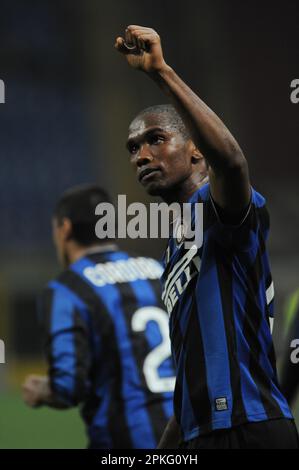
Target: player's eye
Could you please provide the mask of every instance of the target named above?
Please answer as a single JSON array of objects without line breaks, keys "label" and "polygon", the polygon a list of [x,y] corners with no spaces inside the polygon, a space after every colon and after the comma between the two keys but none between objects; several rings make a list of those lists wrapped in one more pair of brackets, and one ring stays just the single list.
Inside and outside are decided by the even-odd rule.
[{"label": "player's eye", "polygon": [[154,134],[149,137],[149,143],[152,145],[157,145],[165,141],[164,137],[160,135],[156,134]]},{"label": "player's eye", "polygon": [[135,154],[138,150],[138,145],[132,142],[133,143],[128,144],[128,149],[130,154]]}]

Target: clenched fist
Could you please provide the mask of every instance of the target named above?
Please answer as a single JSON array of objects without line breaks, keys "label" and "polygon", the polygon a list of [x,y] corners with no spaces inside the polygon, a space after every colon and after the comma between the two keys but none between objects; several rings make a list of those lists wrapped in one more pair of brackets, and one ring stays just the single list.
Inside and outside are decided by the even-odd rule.
[{"label": "clenched fist", "polygon": [[127,26],[125,33],[124,38],[120,37],[116,38],[115,48],[120,52],[126,56],[127,61],[130,66],[148,73],[160,72],[167,68],[167,65],[163,57],[163,55],[160,38],[156,31],[150,28],[134,25]]},{"label": "clenched fist", "polygon": [[35,375],[31,375],[26,378],[24,384],[22,385],[23,399],[25,403],[29,406],[33,407],[37,407],[45,403],[45,402],[51,395],[48,378],[44,376]]}]

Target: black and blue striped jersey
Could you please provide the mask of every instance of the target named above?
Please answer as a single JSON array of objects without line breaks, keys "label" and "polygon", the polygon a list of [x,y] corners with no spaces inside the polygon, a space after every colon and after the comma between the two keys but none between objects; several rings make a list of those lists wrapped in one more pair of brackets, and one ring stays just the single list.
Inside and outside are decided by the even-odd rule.
[{"label": "black and blue striped jersey", "polygon": [[203,203],[203,238],[201,246],[195,245],[187,248],[172,235],[165,254],[165,271],[162,278],[163,284],[162,296],[170,316],[170,330],[172,351],[177,377],[174,400],[175,414],[185,441],[217,429],[229,428],[247,422],[254,422],[283,417],[292,418],[288,405],[279,388],[276,373],[275,356],[270,328],[270,319],[273,315],[274,290],[265,243],[267,239],[269,228],[269,218],[264,198],[252,189],[252,200],[246,216],[240,226],[229,226],[222,223],[207,184],[195,192],[189,201],[194,208],[195,203]]},{"label": "black and blue striped jersey", "polygon": [[74,406],[80,403],[82,416],[86,424],[91,448],[155,448],[169,418],[173,413],[173,392],[175,380],[169,340],[168,317],[161,303],[160,275],[163,269],[158,262],[149,258],[131,256],[114,248],[108,251],[92,253],[75,262],[55,280],[49,283],[42,297],[41,310],[44,326],[51,387],[55,397],[65,406]]}]

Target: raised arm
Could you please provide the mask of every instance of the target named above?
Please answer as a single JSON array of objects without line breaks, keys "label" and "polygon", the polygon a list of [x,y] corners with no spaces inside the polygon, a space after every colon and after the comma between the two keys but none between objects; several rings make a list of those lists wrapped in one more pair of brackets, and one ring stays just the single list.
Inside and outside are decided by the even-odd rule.
[{"label": "raised arm", "polygon": [[164,59],[159,35],[153,29],[132,25],[126,29],[125,38],[118,37],[115,45],[116,49],[125,55],[129,65],[146,73],[161,89],[169,98],[182,118],[192,137],[194,143],[208,162],[211,194],[216,204],[228,214],[242,216],[250,201],[250,187],[247,162],[238,144],[232,135],[220,119],[182,80],[170,66],[166,63]]}]

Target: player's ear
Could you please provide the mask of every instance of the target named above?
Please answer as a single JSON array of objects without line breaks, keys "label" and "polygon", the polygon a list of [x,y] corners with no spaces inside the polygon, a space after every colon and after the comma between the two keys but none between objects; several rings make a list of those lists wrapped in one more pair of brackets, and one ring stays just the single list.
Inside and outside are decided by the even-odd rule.
[{"label": "player's ear", "polygon": [[200,151],[190,139],[189,141],[189,149],[191,157],[191,163],[194,164],[199,164],[204,158],[201,152]]},{"label": "player's ear", "polygon": [[67,218],[64,218],[62,222],[62,229],[63,235],[65,240],[70,240],[72,236],[73,228],[71,220]]},{"label": "player's ear", "polygon": [[206,178],[208,176],[209,172],[208,163],[207,161],[201,152],[195,145],[192,141],[190,141],[191,161],[192,165],[196,165],[196,171],[200,174],[202,179]]}]

